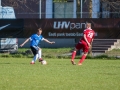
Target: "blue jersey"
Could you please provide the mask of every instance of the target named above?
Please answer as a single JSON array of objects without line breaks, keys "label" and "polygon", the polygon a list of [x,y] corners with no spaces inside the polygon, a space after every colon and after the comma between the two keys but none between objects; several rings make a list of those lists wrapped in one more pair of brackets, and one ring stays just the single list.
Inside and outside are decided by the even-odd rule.
[{"label": "blue jersey", "polygon": [[30,46],[38,46],[38,45],[40,42],[41,41],[44,39],[42,35],[37,36],[39,35],[35,34],[33,34],[30,38],[31,44],[30,42]]}]

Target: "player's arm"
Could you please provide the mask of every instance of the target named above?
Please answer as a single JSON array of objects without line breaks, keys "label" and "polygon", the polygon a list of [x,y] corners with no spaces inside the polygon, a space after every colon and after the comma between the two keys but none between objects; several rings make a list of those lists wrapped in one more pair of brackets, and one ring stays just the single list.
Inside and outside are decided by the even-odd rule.
[{"label": "player's arm", "polygon": [[25,44],[31,39],[29,38],[27,39],[20,45],[21,47],[25,45],[23,44]]},{"label": "player's arm", "polygon": [[92,44],[95,36],[95,33],[94,33],[90,43],[91,47],[89,48],[92,48]]},{"label": "player's arm", "polygon": [[56,42],[52,41],[52,42],[44,38],[43,40],[48,43],[52,44]]},{"label": "player's arm", "polygon": [[95,35],[95,34],[94,32],[92,39],[91,38],[91,43],[90,44],[92,45]]},{"label": "player's arm", "polygon": [[88,41],[86,37],[86,34],[84,34],[83,38],[84,36],[84,39],[90,48],[91,45]]},{"label": "player's arm", "polygon": [[93,40],[92,38],[91,43],[92,45]]}]

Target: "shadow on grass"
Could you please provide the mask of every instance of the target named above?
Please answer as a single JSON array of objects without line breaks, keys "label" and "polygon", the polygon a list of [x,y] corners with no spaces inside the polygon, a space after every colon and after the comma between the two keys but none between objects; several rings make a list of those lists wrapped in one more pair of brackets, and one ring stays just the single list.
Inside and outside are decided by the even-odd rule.
[{"label": "shadow on grass", "polygon": [[1,64],[7,64],[5,65],[10,64],[24,64],[25,65],[29,63],[0,63]]},{"label": "shadow on grass", "polygon": [[1,64],[12,64],[10,63],[0,63]]}]

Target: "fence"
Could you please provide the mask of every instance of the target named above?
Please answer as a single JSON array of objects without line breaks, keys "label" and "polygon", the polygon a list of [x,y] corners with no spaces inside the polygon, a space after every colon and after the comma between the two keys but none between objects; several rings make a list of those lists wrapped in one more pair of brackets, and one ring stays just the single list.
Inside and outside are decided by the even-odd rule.
[{"label": "fence", "polygon": [[[38,13],[15,13],[17,14],[11,13],[3,13],[5,14],[1,13],[0,15],[0,19],[24,19],[22,18],[26,19],[30,19],[30,18],[32,19],[44,19],[49,18],[45,16],[51,16],[50,19],[52,18],[56,19],[55,18],[57,19],[60,18],[64,19],[63,18],[120,18],[120,13],[118,12],[108,12],[110,13],[106,12],[100,13],[101,12],[97,13],[91,13],[85,12],[83,13],[78,12],[75,14],[72,13],[74,12],[69,13],[71,12],[67,13],[53,13],[51,14],[41,13],[42,18],[41,16],[41,18],[39,16],[40,14]],[[82,13],[82,17],[81,16]]]}]

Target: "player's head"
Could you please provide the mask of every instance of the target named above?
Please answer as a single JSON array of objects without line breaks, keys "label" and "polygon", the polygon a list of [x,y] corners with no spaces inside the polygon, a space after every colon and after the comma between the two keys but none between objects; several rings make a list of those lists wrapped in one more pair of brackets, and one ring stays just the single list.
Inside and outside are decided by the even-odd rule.
[{"label": "player's head", "polygon": [[41,35],[42,31],[42,29],[40,28],[38,28],[37,33],[39,35]]},{"label": "player's head", "polygon": [[86,28],[91,28],[91,23],[86,23]]}]

